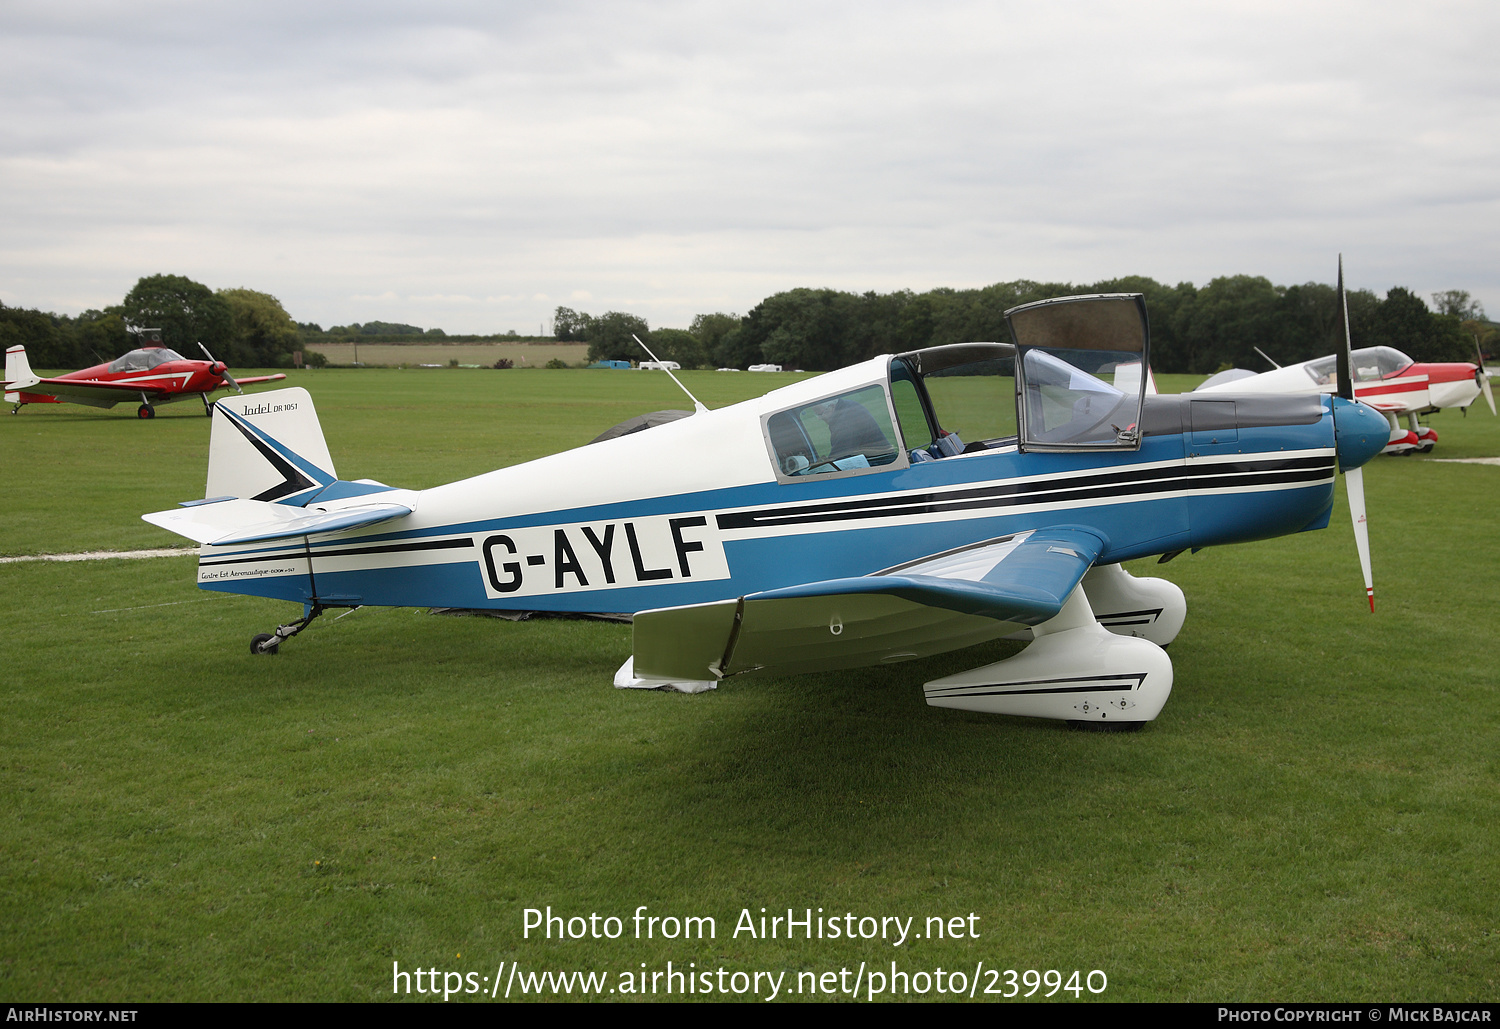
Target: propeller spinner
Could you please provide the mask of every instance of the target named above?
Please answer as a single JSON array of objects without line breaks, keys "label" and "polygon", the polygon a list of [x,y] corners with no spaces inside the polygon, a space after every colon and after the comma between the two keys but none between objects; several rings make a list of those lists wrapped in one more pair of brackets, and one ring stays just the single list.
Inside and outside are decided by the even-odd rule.
[{"label": "propeller spinner", "polygon": [[215,373],[220,375],[226,383],[238,393],[243,394],[243,390],[230,373],[226,365],[216,359],[201,342],[197,343],[214,367]]}]

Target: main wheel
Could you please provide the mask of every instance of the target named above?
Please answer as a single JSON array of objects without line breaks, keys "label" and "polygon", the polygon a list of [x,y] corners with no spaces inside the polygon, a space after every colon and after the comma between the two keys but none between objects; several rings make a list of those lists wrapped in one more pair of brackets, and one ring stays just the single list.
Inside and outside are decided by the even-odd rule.
[{"label": "main wheel", "polygon": [[138,409],[138,418],[143,419],[151,419],[155,417],[155,413],[154,408],[146,404],[142,404]]},{"label": "main wheel", "polygon": [[274,634],[256,634],[252,639],[250,649],[251,655],[276,655],[279,651],[279,642],[264,646],[267,642],[275,639]]}]

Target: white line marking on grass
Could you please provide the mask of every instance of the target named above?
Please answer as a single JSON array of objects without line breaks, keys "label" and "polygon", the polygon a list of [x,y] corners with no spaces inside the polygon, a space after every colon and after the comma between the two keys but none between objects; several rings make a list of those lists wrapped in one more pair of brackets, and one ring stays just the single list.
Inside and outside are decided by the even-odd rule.
[{"label": "white line marking on grass", "polygon": [[1500,457],[1489,457],[1485,458],[1453,459],[1434,458],[1430,460],[1443,463],[1463,463],[1500,466]]},{"label": "white line marking on grass", "polygon": [[212,597],[205,597],[189,600],[115,609],[104,609],[91,612],[92,614],[115,613],[156,608],[208,601],[218,598]]},{"label": "white line marking on grass", "polygon": [[72,554],[49,554],[0,557],[0,563],[11,563],[41,561],[68,562],[114,559],[143,559],[180,556],[198,556],[198,548],[164,548],[121,552],[95,551]]}]

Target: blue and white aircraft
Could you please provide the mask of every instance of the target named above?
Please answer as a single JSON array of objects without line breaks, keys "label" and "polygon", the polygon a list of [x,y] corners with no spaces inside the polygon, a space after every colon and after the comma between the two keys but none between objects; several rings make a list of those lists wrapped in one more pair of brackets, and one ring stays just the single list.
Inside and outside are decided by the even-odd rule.
[{"label": "blue and white aircraft", "polygon": [[[251,652],[270,654],[328,608],[374,605],[629,613],[634,616],[634,651],[616,676],[616,686],[696,691],[743,673],[827,670],[913,660],[1019,633],[1033,641],[1016,657],[925,684],[930,705],[1069,720],[1094,727],[1138,728],[1156,716],[1170,692],[1173,666],[1164,651],[1187,614],[1183,593],[1167,580],[1132,577],[1119,562],[1326,527],[1332,507],[1336,466],[1346,470],[1358,537],[1366,541],[1359,468],[1386,445],[1386,420],[1352,396],[1146,395],[1149,337],[1144,299],[1135,294],[1064,297],[1007,311],[1011,342],[946,346],[878,358],[782,388],[750,401],[680,420],[432,489],[414,491],[337,477],[308,394],[299,388],[221,400],[214,409],[206,499],[143,517],[198,542],[200,588],[302,602],[305,617],[254,639]],[[1360,553],[1369,588],[1367,541]]]}]

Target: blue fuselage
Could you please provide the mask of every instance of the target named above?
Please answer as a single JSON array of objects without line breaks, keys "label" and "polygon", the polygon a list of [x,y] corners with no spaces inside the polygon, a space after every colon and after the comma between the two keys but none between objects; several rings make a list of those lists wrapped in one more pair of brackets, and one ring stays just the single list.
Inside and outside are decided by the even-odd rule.
[{"label": "blue fuselage", "polygon": [[[325,536],[234,549],[205,548],[199,584],[208,589],[332,605],[433,606],[525,610],[626,612],[715,601],[807,582],[861,576],[911,560],[1019,531],[1062,525],[1085,525],[1108,539],[1099,564],[1268,537],[1325,526],[1331,514],[1337,447],[1331,398],[1220,397],[1211,408],[1187,396],[1149,397],[1139,449],[1078,453],[1025,453],[1006,440],[974,452],[856,477],[774,481],[513,516],[444,520],[442,491],[422,493],[423,527]],[[1384,419],[1371,428],[1384,444]]]}]

